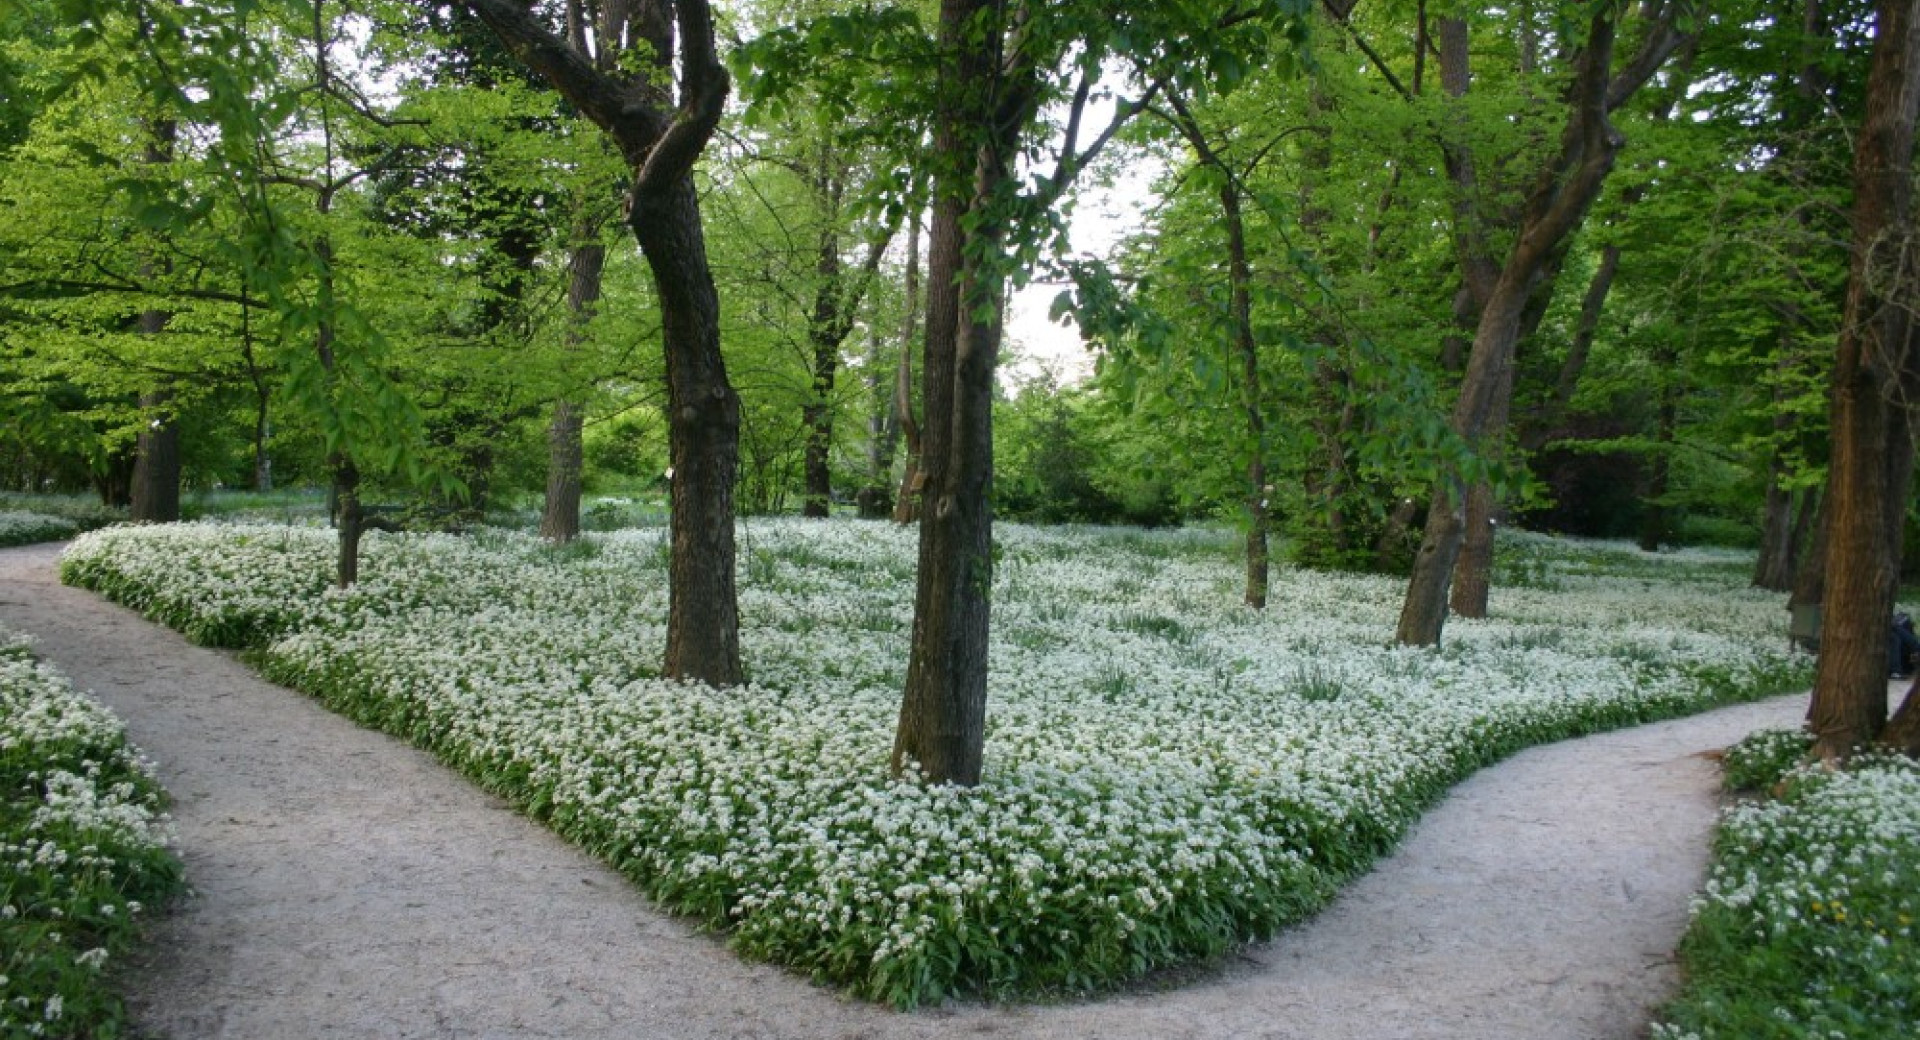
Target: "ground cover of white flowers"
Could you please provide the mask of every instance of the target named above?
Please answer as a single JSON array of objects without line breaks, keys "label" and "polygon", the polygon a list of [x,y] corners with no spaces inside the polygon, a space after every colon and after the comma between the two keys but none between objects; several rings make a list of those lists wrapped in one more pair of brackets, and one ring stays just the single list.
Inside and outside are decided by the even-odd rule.
[{"label": "ground cover of white flowers", "polygon": [[79,525],[65,518],[27,511],[11,510],[0,510],[0,547],[30,544],[46,541],[57,541],[73,537],[80,529]]},{"label": "ground cover of white flowers", "polygon": [[664,531],[621,531],[560,548],[508,533],[370,538],[359,586],[330,590],[331,533],[287,527],[194,525],[110,529],[78,538],[62,561],[65,581],[97,589],[205,642],[250,647],[267,673],[358,719],[420,743],[623,870],[658,900],[724,931],[743,954],[794,966],[864,996],[910,1006],[957,992],[1023,996],[1099,988],[1212,956],[1302,917],[1394,844],[1419,811],[1472,769],[1531,744],[1793,688],[1807,673],[1785,650],[1778,597],[1746,590],[1741,556],[1708,552],[1643,555],[1627,548],[1516,535],[1506,541],[1491,622],[1453,621],[1439,651],[1389,646],[1401,581],[1282,570],[1267,612],[1240,607],[1231,534],[998,527],[986,780],[974,791],[895,780],[886,772],[911,620],[913,534],[882,524],[754,520],[741,530],[742,641],[752,683],[724,692],[657,679],[666,603]]},{"label": "ground cover of white flowers", "polygon": [[120,721],[96,702],[74,691],[61,675],[32,659],[25,637],[0,630],[0,1038],[120,1036],[125,1010],[101,980],[106,961],[131,946],[142,907],[162,902],[182,885],[179,863],[168,849],[164,797],[149,768],[127,744]]},{"label": "ground cover of white flowers", "polygon": [[1723,815],[1709,883],[1693,907],[1694,916],[1681,951],[1687,974],[1687,986],[1653,1034],[1657,1040],[1828,1040],[1906,1040],[1920,1031],[1920,763],[1901,757],[1869,756],[1838,772],[1800,763],[1811,741],[1802,733],[1769,729],[1729,749],[1726,773],[1729,788],[1772,794],[1731,808]]}]

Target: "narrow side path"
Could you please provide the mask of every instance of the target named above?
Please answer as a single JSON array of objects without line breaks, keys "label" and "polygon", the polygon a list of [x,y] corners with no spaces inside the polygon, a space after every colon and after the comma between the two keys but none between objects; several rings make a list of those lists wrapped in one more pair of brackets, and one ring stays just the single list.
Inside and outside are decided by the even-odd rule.
[{"label": "narrow side path", "polygon": [[834,1040],[953,1037],[1335,1040],[1613,1040],[1634,1039],[1677,980],[1669,956],[1685,925],[1687,901],[1702,881],[1716,802],[1716,769],[1699,756],[1762,726],[1796,724],[1805,698],[1789,697],[1529,751],[1468,781],[1428,815],[1398,852],[1318,918],[1181,989],[1043,1007],[937,1009],[906,1015],[847,1001],[780,970],[739,962],[716,941],[658,913],[619,877],[412,748],[328,713],[301,695],[266,683],[222,653],[202,649],[93,595],[57,584],[57,545],[0,550],[0,624],[36,635],[38,652],[117,711],[175,796],[181,851],[197,895],[157,925],[150,955],[126,972],[133,1014],[144,1035],[177,1040],[286,1038],[609,1038],[782,1038]]}]

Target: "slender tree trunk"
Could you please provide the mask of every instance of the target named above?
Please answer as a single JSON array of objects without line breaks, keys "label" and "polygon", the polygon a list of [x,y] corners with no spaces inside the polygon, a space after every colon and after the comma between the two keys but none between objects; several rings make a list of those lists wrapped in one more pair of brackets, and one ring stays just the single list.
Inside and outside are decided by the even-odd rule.
[{"label": "slender tree trunk", "polygon": [[1780,486],[1781,466],[1777,456],[1770,468],[1763,509],[1762,538],[1751,583],[1754,587],[1776,591],[1786,591],[1791,587],[1795,512],[1793,495]]},{"label": "slender tree trunk", "polygon": [[902,477],[895,499],[892,520],[903,526],[918,521],[926,478],[921,468],[923,449],[920,427],[913,410],[911,394],[912,366],[912,345],[910,341],[905,346],[896,375],[894,405],[906,451]]},{"label": "slender tree trunk", "polygon": [[360,497],[360,473],[349,457],[336,455],[332,467],[332,493],[337,541],[336,585],[344,590],[358,581],[359,556],[365,517]]},{"label": "slender tree trunk", "polygon": [[1229,177],[1219,193],[1228,239],[1230,302],[1234,349],[1242,367],[1242,401],[1248,436],[1246,570],[1244,601],[1248,607],[1265,608],[1269,586],[1269,492],[1265,463],[1265,426],[1261,405],[1261,379],[1257,345],[1252,326],[1250,294],[1251,274],[1238,184]]},{"label": "slender tree trunk", "polygon": [[[836,227],[839,190],[832,176],[822,175],[815,187],[816,193],[828,203],[829,213],[817,244],[815,272],[818,280],[808,327],[812,356],[811,398],[803,408],[804,446],[802,516],[813,518],[828,518],[831,504],[831,453],[833,437],[832,397],[836,383],[840,347],[850,323],[844,321],[842,313],[844,290],[839,238]],[[832,159],[822,156],[823,166]]]},{"label": "slender tree trunk", "polygon": [[1618,244],[1610,243],[1603,248],[1600,261],[1582,298],[1581,310],[1568,351],[1557,376],[1548,414],[1557,421],[1570,407],[1594,345],[1610,291],[1617,275],[1622,251]]},{"label": "slender tree trunk", "polygon": [[[583,429],[583,408],[579,401],[564,397],[556,402],[547,432],[548,452],[547,484],[540,530],[541,537],[556,543],[568,543],[580,534],[584,466]],[[600,298],[605,252],[597,222],[587,221],[575,230],[575,244],[570,256],[567,301],[569,314],[568,351],[577,351]]]},{"label": "slender tree trunk", "polygon": [[1673,510],[1665,500],[1670,490],[1671,465],[1677,430],[1678,387],[1677,354],[1669,347],[1663,347],[1655,356],[1656,366],[1665,374],[1666,383],[1661,387],[1655,450],[1651,458],[1643,521],[1638,541],[1639,548],[1646,552],[1653,552],[1672,540]]},{"label": "slender tree trunk", "polygon": [[[904,481],[896,492],[889,486],[895,454],[902,436],[913,423],[911,392],[911,360],[918,332],[921,247],[920,216],[916,211],[908,217],[908,254],[905,275],[905,315],[903,319],[898,360],[883,417],[873,439],[870,457],[870,510],[863,507],[862,515],[876,519],[891,513],[897,523],[905,524],[915,519],[910,511],[903,516],[898,513],[908,496],[908,485]],[[918,433],[915,425],[907,467],[909,479],[917,475]]]},{"label": "slender tree trunk", "polygon": [[735,685],[742,681],[735,576],[734,485],[737,473],[740,402],[728,379],[720,349],[718,300],[706,253],[696,190],[690,173],[669,183],[656,195],[635,196],[629,222],[654,276],[665,335],[671,477],[671,542],[669,627],[665,671],[669,677],[700,680],[711,685]]},{"label": "slender tree trunk", "polygon": [[1831,429],[1833,442],[1827,495],[1830,525],[1822,648],[1808,718],[1816,740],[1811,753],[1824,760],[1843,759],[1878,736],[1885,724],[1888,626],[1897,577],[1899,545],[1889,539],[1893,497],[1904,490],[1890,475],[1895,453],[1889,435],[1907,425],[1894,411],[1909,407],[1895,392],[1904,384],[1911,353],[1909,308],[1916,300],[1910,170],[1916,112],[1920,110],[1920,21],[1914,0],[1882,0],[1877,7],[1875,42],[1866,91],[1864,124],[1856,140],[1853,221],[1853,254],[1834,367]]},{"label": "slender tree trunk", "polygon": [[[996,75],[998,30],[981,28],[991,18],[992,0],[941,0],[939,31],[943,62],[932,153],[939,158],[929,255],[926,357],[923,372],[925,504],[922,508],[914,621],[907,677],[891,760],[896,773],[916,762],[929,782],[977,785],[983,762],[990,590],[992,581],[990,486],[992,467],[992,392],[1004,311],[1004,286],[993,259],[1003,255],[1005,233],[991,204],[1010,178],[1018,124],[996,115],[989,84],[1009,85]],[[970,166],[972,178],[958,176]]]}]

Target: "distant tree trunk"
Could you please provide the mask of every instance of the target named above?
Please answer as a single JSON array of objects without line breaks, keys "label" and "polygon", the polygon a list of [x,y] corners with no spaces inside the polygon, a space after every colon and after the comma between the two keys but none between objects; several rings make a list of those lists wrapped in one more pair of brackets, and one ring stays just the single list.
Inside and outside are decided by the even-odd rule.
[{"label": "distant tree trunk", "polygon": [[[583,428],[583,408],[578,400],[564,397],[557,401],[547,431],[548,453],[547,481],[540,536],[555,543],[568,543],[580,534],[584,467]],[[600,296],[606,247],[599,241],[599,223],[588,220],[575,229],[575,243],[570,256],[567,301],[570,325],[567,338],[570,351],[577,349],[585,335],[585,326],[592,318]]]},{"label": "distant tree trunk", "polygon": [[[172,522],[180,519],[181,458],[178,426],[171,410],[172,394],[164,389],[141,395],[140,402],[144,422],[137,439],[130,491],[129,515],[131,520],[143,522]],[[164,312],[150,312],[141,316],[144,327],[152,314],[162,325],[168,318]]]},{"label": "distant tree trunk", "polygon": [[910,341],[904,348],[896,374],[894,394],[894,406],[906,451],[902,477],[893,507],[893,522],[904,526],[918,520],[925,477],[920,467],[923,449],[919,424],[914,415],[911,393],[912,367],[912,345]]},{"label": "distant tree trunk", "polygon": [[[906,495],[904,483],[897,494],[890,485],[894,457],[905,428],[913,422],[911,407],[911,360],[918,328],[921,239],[919,214],[915,212],[908,217],[908,255],[905,276],[905,313],[895,374],[886,399],[887,404],[871,431],[869,458],[869,481],[861,508],[862,518],[877,519],[895,512]],[[917,463],[917,427],[909,466],[910,472]],[[914,519],[910,515],[895,521],[904,524]]]},{"label": "distant tree trunk", "polygon": [[1789,600],[1789,607],[1818,606],[1824,602],[1826,586],[1826,567],[1830,537],[1830,503],[1825,495],[1821,495],[1812,528],[1812,539],[1803,553],[1795,570]]},{"label": "distant tree trunk", "polygon": [[135,454],[129,450],[123,450],[108,457],[94,475],[94,485],[103,505],[112,508],[121,508],[130,506],[132,478],[135,461]]},{"label": "distant tree trunk", "polygon": [[1754,587],[1776,591],[1787,591],[1792,585],[1794,549],[1794,495],[1780,486],[1782,467],[1777,456],[1770,468],[1763,509],[1762,538],[1751,583]]},{"label": "distant tree trunk", "polygon": [[1669,346],[1662,346],[1655,354],[1655,367],[1666,377],[1660,391],[1655,450],[1650,459],[1650,469],[1638,546],[1644,552],[1656,552],[1662,545],[1672,541],[1673,511],[1665,499],[1669,493],[1673,450],[1676,442],[1679,387],[1674,382],[1679,378],[1677,353]]},{"label": "distant tree trunk", "polygon": [[[174,522],[180,518],[181,451],[171,388],[162,386],[140,395],[142,425],[136,439],[135,461],[130,492],[130,519],[144,522]],[[149,122],[149,138],[143,159],[147,165],[164,165],[173,162],[178,127],[173,119],[157,119]],[[143,336],[160,337],[172,317],[168,311],[151,309],[143,311],[138,318],[138,330]],[[162,261],[145,265],[149,274],[166,264]]]},{"label": "distant tree trunk", "polygon": [[809,337],[813,351],[811,397],[803,408],[803,425],[805,429],[803,517],[828,518],[831,500],[831,454],[833,435],[832,396],[836,381],[840,345],[843,340],[840,284],[842,277],[839,237],[830,217],[817,245],[816,272],[819,282],[809,323]]},{"label": "distant tree trunk", "polygon": [[254,396],[254,420],[251,440],[253,452],[253,490],[263,493],[272,490],[272,472],[269,452],[271,388],[254,352],[251,319],[251,305],[244,282],[241,288],[241,350]]},{"label": "distant tree trunk", "polygon": [[[1568,237],[1581,223],[1608,176],[1623,140],[1611,124],[1607,114],[1634,93],[1657,70],[1683,38],[1674,22],[1675,12],[1660,7],[1640,50],[1617,77],[1610,75],[1617,13],[1610,4],[1595,8],[1584,46],[1574,58],[1573,78],[1567,90],[1568,120],[1556,154],[1541,167],[1524,203],[1517,237],[1481,312],[1451,423],[1454,433],[1479,452],[1502,432],[1492,426],[1501,389],[1511,387],[1511,367],[1529,301]],[[1465,527],[1463,482],[1453,477],[1437,484],[1398,626],[1397,641],[1407,645],[1434,645],[1440,640],[1449,590]]]},{"label": "distant tree trunk", "polygon": [[[1789,592],[1806,558],[1801,552],[1807,517],[1820,496],[1814,488],[1801,491],[1798,510],[1785,484],[1795,475],[1787,447],[1800,422],[1787,408],[1785,385],[1801,358],[1806,321],[1798,302],[1790,296],[1781,302],[1782,317],[1775,364],[1773,436],[1774,444],[1768,464],[1761,544],[1752,584],[1760,588]],[[1803,0],[1801,7],[1802,53],[1793,96],[1781,116],[1781,134],[1786,139],[1798,138],[1825,111],[1829,80],[1822,63],[1834,46],[1821,0]],[[1801,251],[1797,244],[1811,234],[1811,207],[1801,206],[1793,214],[1803,237],[1788,242],[1790,255]],[[1797,183],[1805,176],[1802,160],[1786,166],[1788,183]],[[1818,553],[1824,559],[1824,538]]]},{"label": "distant tree trunk", "polygon": [[[1239,362],[1242,376],[1242,409],[1245,416],[1248,454],[1246,499],[1247,521],[1244,604],[1257,609],[1266,607],[1269,585],[1269,490],[1265,462],[1266,442],[1258,348],[1253,329],[1251,310],[1251,272],[1246,241],[1241,185],[1235,173],[1215,149],[1182,97],[1169,91],[1176,126],[1194,148],[1202,163],[1217,170],[1222,182],[1218,192],[1227,244],[1229,299],[1229,340],[1232,357]],[[1303,223],[1311,229],[1315,218],[1303,215]]]},{"label": "distant tree trunk", "polygon": [[1251,608],[1266,607],[1269,584],[1269,494],[1265,463],[1265,426],[1261,405],[1261,383],[1258,350],[1252,327],[1250,296],[1251,277],[1238,184],[1229,177],[1219,191],[1228,237],[1229,275],[1234,347],[1242,368],[1242,401],[1248,435],[1246,573],[1244,603]]},{"label": "distant tree trunk", "polygon": [[1889,538],[1894,501],[1903,504],[1907,473],[1893,474],[1891,463],[1906,453],[1893,448],[1891,435],[1908,425],[1898,412],[1910,405],[1895,392],[1910,380],[1912,307],[1916,299],[1910,173],[1915,119],[1920,103],[1920,4],[1913,0],[1883,0],[1877,6],[1875,41],[1866,90],[1864,123],[1856,139],[1851,264],[1833,374],[1832,447],[1827,495],[1830,525],[1822,645],[1809,713],[1816,758],[1840,760],[1879,736],[1885,724],[1888,626],[1897,578],[1899,544]]}]

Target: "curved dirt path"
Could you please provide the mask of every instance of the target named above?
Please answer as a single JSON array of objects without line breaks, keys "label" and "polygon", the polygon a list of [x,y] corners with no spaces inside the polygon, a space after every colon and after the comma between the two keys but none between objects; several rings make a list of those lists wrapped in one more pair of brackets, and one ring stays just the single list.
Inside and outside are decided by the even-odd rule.
[{"label": "curved dirt path", "polygon": [[746,963],[652,907],[618,876],[414,749],[328,713],[303,696],[265,683],[224,654],[200,648],[91,594],[59,586],[53,572],[59,545],[0,551],[0,624],[36,635],[38,652],[117,711],[175,796],[180,845],[196,895],[156,925],[150,952],[123,974],[141,1034],[172,1039],[431,1038],[435,1040],[773,1038],[838,1040],[954,1037],[1336,1040],[1630,1040],[1677,979],[1670,955],[1684,927],[1688,899],[1701,883],[1716,804],[1714,767],[1697,753],[1726,745],[1759,726],[1796,724],[1805,698],[1788,697],[1528,751],[1465,782],[1418,825],[1399,851],[1314,920],[1175,990],[1040,1007],[951,1007],[904,1014],[848,1001],[781,970]]}]

